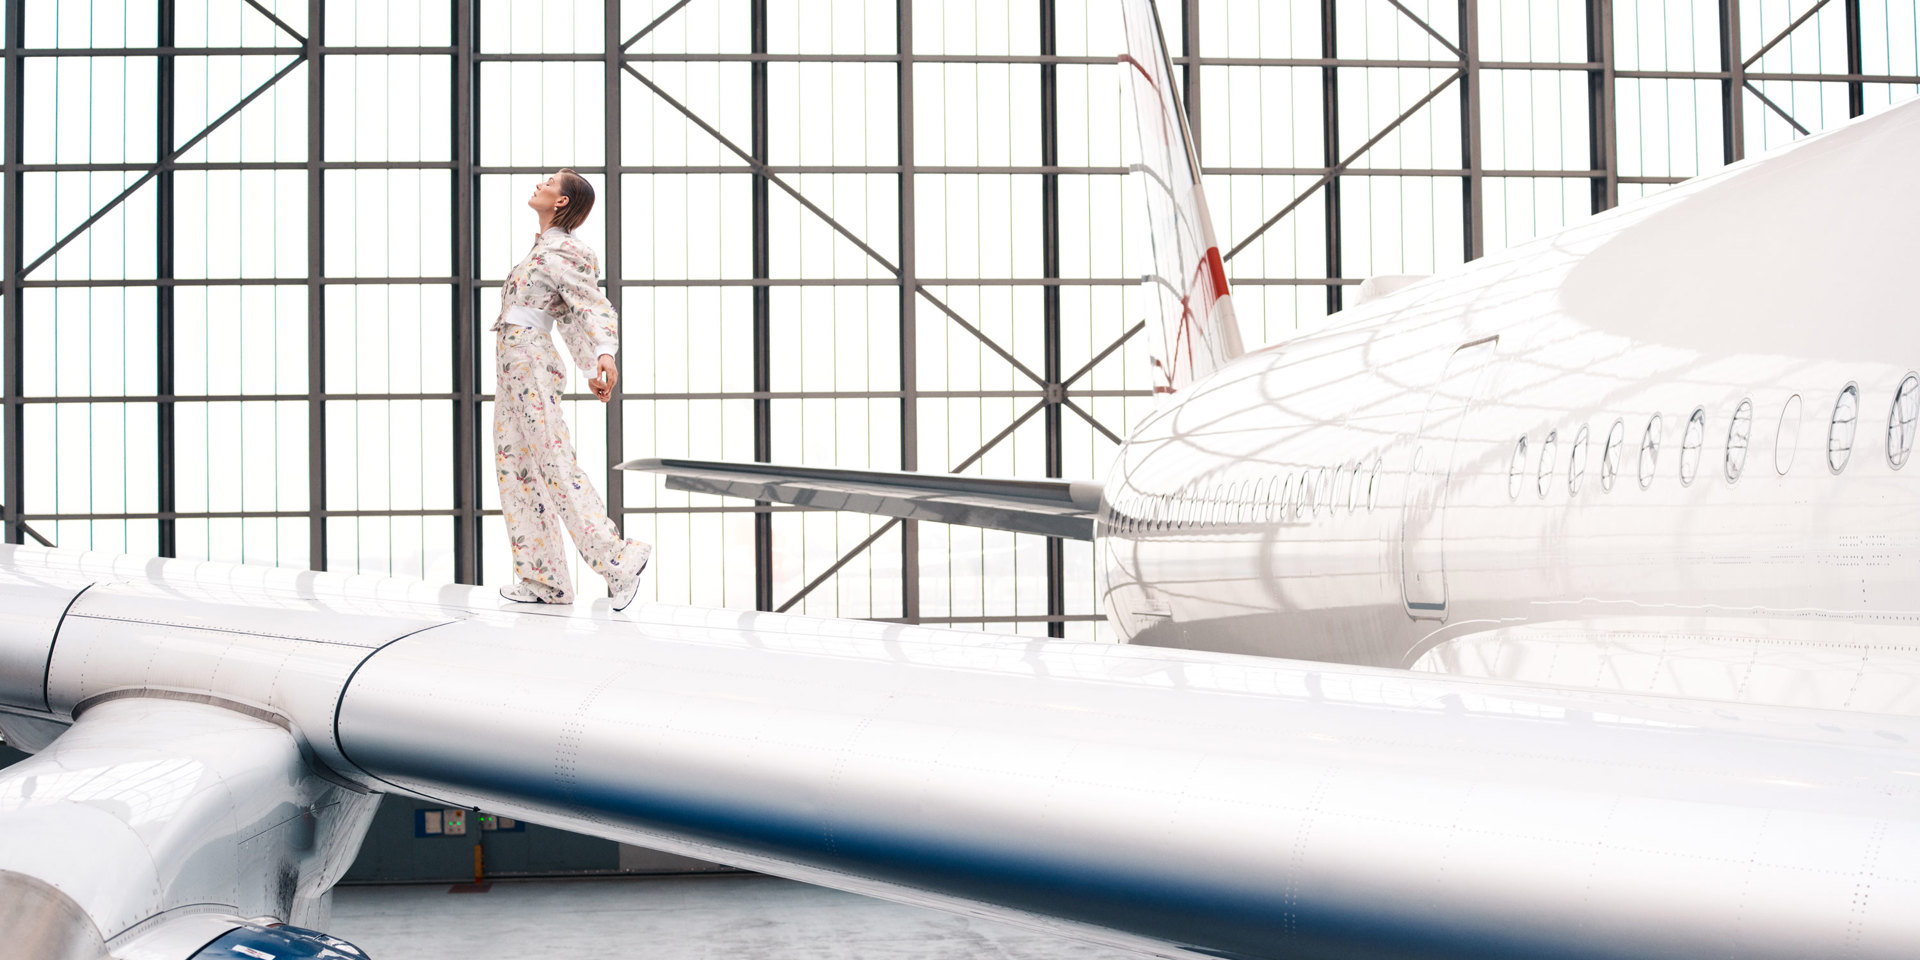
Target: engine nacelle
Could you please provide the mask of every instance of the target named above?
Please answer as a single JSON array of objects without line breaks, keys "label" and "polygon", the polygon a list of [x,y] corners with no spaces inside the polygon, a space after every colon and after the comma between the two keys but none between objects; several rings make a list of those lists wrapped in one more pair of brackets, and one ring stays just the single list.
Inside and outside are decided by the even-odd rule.
[{"label": "engine nacelle", "polygon": [[[315,777],[292,734],[276,722],[205,702],[127,696],[98,702],[81,711],[73,726],[35,756],[0,771],[0,931],[0,960],[114,956],[182,960],[252,917],[257,928],[283,919],[304,925],[327,923],[331,888],[353,861],[379,797]],[[262,952],[276,957],[328,955]]]}]

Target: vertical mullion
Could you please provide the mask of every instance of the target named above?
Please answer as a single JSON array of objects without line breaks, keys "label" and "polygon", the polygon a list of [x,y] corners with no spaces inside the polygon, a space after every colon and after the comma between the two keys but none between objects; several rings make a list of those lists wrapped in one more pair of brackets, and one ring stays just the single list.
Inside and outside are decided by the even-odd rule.
[{"label": "vertical mullion", "polygon": [[324,132],[324,98],[322,48],[326,0],[308,0],[308,37],[306,47],[308,74],[307,107],[307,200],[308,228],[307,287],[308,325],[307,384],[308,420],[310,569],[325,570],[327,563],[326,524],[326,416],[324,393],[325,373],[324,276],[324,173],[322,168]]},{"label": "vertical mullion", "polygon": [[1723,137],[1723,159],[1728,165],[1744,158],[1744,138],[1743,93],[1745,82],[1741,43],[1740,0],[1720,0],[1721,60],[1726,76],[1722,81]]},{"label": "vertical mullion", "polygon": [[[1857,77],[1863,73],[1862,24],[1859,0],[1844,0],[1846,40],[1846,73]],[[1847,83],[1848,91],[1849,117],[1859,117],[1865,113],[1864,92],[1864,83],[1858,80],[1852,80]]]},{"label": "vertical mullion", "polygon": [[1188,118],[1188,132],[1195,158],[1201,155],[1200,141],[1202,118],[1200,91],[1202,80],[1199,33],[1201,0],[1182,0],[1182,44],[1185,63],[1182,76],[1182,95]]},{"label": "vertical mullion", "polygon": [[[1063,476],[1062,402],[1064,398],[1061,347],[1061,287],[1056,281],[1043,286],[1044,377],[1047,401],[1044,412],[1046,476],[1056,478]],[[1043,279],[1054,281],[1060,278],[1060,206],[1058,173],[1042,173],[1042,202],[1041,206]],[[1044,61],[1040,67],[1040,129],[1041,164],[1048,169],[1059,166],[1059,149],[1057,65]],[[1047,603],[1049,637],[1064,637],[1065,591],[1064,542],[1059,536],[1046,538]],[[1055,0],[1039,0],[1041,56],[1050,57],[1057,53]]]},{"label": "vertical mullion", "polygon": [[[177,509],[176,467],[175,392],[175,299],[173,286],[165,281],[174,277],[175,177],[171,160],[174,148],[175,56],[165,51],[156,57],[156,162],[156,276],[161,282],[156,285],[156,393],[157,509],[163,516],[157,522],[157,546],[160,557],[178,556],[177,521],[168,515]],[[175,0],[159,0],[157,12],[158,45],[163,51],[175,46]]]},{"label": "vertical mullion", "polygon": [[482,583],[480,516],[481,451],[489,448],[482,440],[479,418],[478,290],[476,281],[478,266],[475,207],[477,191],[475,172],[477,64],[473,57],[477,44],[477,22],[472,3],[458,2],[453,5],[452,116],[454,174],[451,228],[453,232],[453,308],[452,354],[455,401],[453,412],[454,546],[456,582],[475,584]]},{"label": "vertical mullion", "polygon": [[1588,61],[1599,65],[1588,72],[1589,90],[1590,169],[1601,172],[1591,182],[1591,212],[1598,213],[1618,205],[1619,180],[1617,138],[1617,112],[1615,108],[1615,77],[1612,0],[1587,0],[1588,39]]},{"label": "vertical mullion", "polygon": [[[1325,209],[1324,239],[1327,277],[1335,280],[1343,276],[1342,245],[1341,178],[1336,174],[1328,178],[1323,190]],[[1338,78],[1338,67],[1330,64],[1322,68],[1323,162],[1331,172],[1340,162]],[[1336,0],[1321,0],[1321,39],[1322,57],[1330,61],[1338,57],[1336,13]],[[1341,311],[1343,304],[1343,287],[1337,283],[1329,283],[1326,288],[1326,307],[1329,314]]]},{"label": "vertical mullion", "polygon": [[1478,41],[1478,0],[1459,0],[1460,48],[1462,55],[1461,91],[1462,103],[1462,162],[1465,173],[1463,180],[1463,214],[1465,259],[1471,261],[1484,255],[1484,175],[1481,142],[1481,65]]},{"label": "vertical mullion", "polygon": [[[605,66],[605,179],[604,190],[605,256],[604,261],[605,293],[619,317],[617,329],[622,346],[615,358],[617,370],[623,362],[626,327],[622,293],[622,189],[620,44],[620,0],[605,0],[604,24]],[[624,459],[623,401],[617,393],[608,402],[605,420],[607,461],[605,490],[608,515],[618,529],[624,531],[624,473],[616,468]]]},{"label": "vertical mullion", "polygon": [[24,63],[20,53],[24,40],[24,0],[8,0],[5,9],[5,61],[6,73],[4,135],[5,172],[3,226],[5,233],[5,310],[0,315],[0,344],[6,426],[4,462],[4,502],[0,504],[0,518],[4,519],[4,542],[18,544],[24,542],[24,528],[20,519],[24,489],[23,390],[23,320],[21,280],[24,261],[21,249],[22,235],[20,211],[22,197],[23,83]]},{"label": "vertical mullion", "polygon": [[[896,0],[898,40],[897,112],[898,160],[901,169],[899,184],[899,233],[900,267],[899,314],[901,414],[901,470],[917,471],[917,289],[915,243],[915,183],[913,51],[913,0]],[[907,520],[902,523],[902,613],[907,622],[917,622],[921,616],[918,521]]]},{"label": "vertical mullion", "polygon": [[[754,414],[754,459],[758,462],[771,462],[771,399],[765,395],[771,390],[770,345],[771,287],[761,282],[753,287],[753,340]],[[774,608],[772,521],[769,502],[756,502],[755,529],[756,609],[769,610]],[[752,182],[752,266],[755,280],[770,279],[769,183],[764,173],[755,172]],[[769,160],[768,101],[768,63],[757,59],[750,66],[752,141],[752,156],[762,169]],[[768,53],[767,0],[752,0],[750,15],[751,51],[756,54]]]}]

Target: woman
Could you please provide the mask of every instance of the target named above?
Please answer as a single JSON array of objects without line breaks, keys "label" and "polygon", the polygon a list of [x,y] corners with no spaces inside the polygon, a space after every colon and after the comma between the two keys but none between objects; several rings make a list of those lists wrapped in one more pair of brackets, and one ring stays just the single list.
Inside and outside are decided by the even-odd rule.
[{"label": "woman", "polygon": [[499,591],[503,597],[517,602],[570,604],[575,596],[559,532],[563,523],[590,569],[607,578],[614,609],[623,609],[633,601],[652,548],[647,543],[623,539],[587,474],[579,468],[560,405],[566,373],[549,332],[557,327],[579,370],[594,373],[587,385],[603,403],[609,401],[617,384],[618,316],[597,285],[598,256],[572,234],[591,211],[595,195],[589,183],[571,169],[562,169],[536,187],[527,204],[540,216],[540,231],[528,255],[511,271],[502,289],[501,313],[495,324],[498,373],[494,425],[497,479],[514,563],[515,582]]}]

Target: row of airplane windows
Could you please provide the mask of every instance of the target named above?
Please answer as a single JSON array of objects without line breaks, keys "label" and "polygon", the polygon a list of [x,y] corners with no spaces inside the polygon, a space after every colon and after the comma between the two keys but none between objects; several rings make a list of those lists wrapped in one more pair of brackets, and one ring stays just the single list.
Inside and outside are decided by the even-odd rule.
[{"label": "row of airplane windows", "polygon": [[[1894,391],[1888,415],[1885,453],[1890,466],[1897,471],[1910,459],[1920,413],[1920,374],[1909,372]],[[1826,463],[1831,474],[1840,475],[1851,461],[1861,408],[1859,384],[1850,382],[1843,387],[1834,401],[1827,432]],[[1728,420],[1721,474],[1729,484],[1737,483],[1746,469],[1752,438],[1755,408],[1751,399],[1742,399]],[[1784,402],[1775,426],[1774,467],[1779,475],[1787,475],[1797,456],[1803,401],[1796,393]],[[1698,477],[1707,437],[1707,413],[1699,406],[1690,415],[1681,436],[1677,475],[1683,486],[1690,486]],[[1655,478],[1664,429],[1662,415],[1650,415],[1639,440],[1636,480],[1642,489],[1650,488]],[[1621,473],[1626,435],[1625,420],[1617,418],[1610,428],[1601,454],[1599,481],[1603,491],[1612,491]],[[1555,482],[1559,460],[1556,455],[1558,432],[1550,430],[1541,442],[1534,485],[1539,497],[1546,498]],[[1583,424],[1574,437],[1566,460],[1568,494],[1578,494],[1585,479],[1589,429]],[[1516,441],[1509,467],[1508,492],[1511,499],[1518,499],[1527,483],[1528,437],[1523,435]]]},{"label": "row of airplane windows", "polygon": [[[1115,505],[1108,522],[1120,533],[1149,533],[1201,525],[1294,521],[1344,512],[1371,512],[1376,505],[1382,462],[1377,456],[1369,465],[1363,460],[1265,478],[1235,481],[1199,494],[1134,495]],[[1886,455],[1890,466],[1898,471],[1910,458],[1920,415],[1920,373],[1909,373],[1896,388],[1888,417]],[[1849,383],[1838,393],[1830,419],[1826,454],[1829,471],[1837,476],[1846,469],[1852,455],[1861,402],[1858,383]],[[1754,403],[1743,398],[1729,418],[1721,473],[1729,484],[1737,483],[1745,469],[1752,442]],[[1708,414],[1702,406],[1690,414],[1681,437],[1678,473],[1683,487],[1696,481],[1706,445]],[[1783,403],[1776,428],[1774,458],[1776,472],[1785,476],[1795,460],[1803,402],[1797,393]],[[1652,487],[1665,428],[1662,415],[1654,413],[1642,429],[1635,477],[1642,490]],[[1622,471],[1627,429],[1624,419],[1616,419],[1609,429],[1600,457],[1599,482],[1603,492],[1613,490]],[[1533,485],[1542,499],[1550,493],[1559,471],[1558,430],[1550,430],[1540,443]],[[1566,479],[1569,494],[1579,494],[1586,476],[1589,427],[1582,424],[1569,445]],[[1508,495],[1517,501],[1526,486],[1530,439],[1524,435],[1516,441],[1509,468]]]},{"label": "row of airplane windows", "polygon": [[1350,461],[1335,467],[1301,470],[1281,476],[1229,482],[1212,490],[1176,495],[1135,495],[1115,504],[1109,522],[1118,533],[1147,533],[1203,525],[1291,521],[1344,512],[1371,512],[1375,507],[1383,461],[1375,456],[1370,465],[1364,461]]}]

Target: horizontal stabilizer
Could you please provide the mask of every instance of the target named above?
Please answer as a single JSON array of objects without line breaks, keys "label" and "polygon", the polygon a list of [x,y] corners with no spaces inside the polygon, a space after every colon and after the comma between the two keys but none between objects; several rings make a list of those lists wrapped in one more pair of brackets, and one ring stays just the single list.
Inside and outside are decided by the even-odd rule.
[{"label": "horizontal stabilizer", "polygon": [[1091,541],[1102,488],[1097,482],[984,478],[972,476],[874,471],[666,459],[641,459],[620,464],[620,469],[665,474],[669,489],[743,498],[812,508],[857,512]]}]

